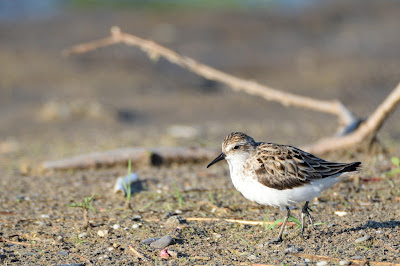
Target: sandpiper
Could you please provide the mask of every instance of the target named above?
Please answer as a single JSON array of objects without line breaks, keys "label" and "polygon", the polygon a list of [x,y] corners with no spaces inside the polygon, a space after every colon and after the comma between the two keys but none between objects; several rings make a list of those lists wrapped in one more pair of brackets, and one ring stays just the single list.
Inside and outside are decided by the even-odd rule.
[{"label": "sandpiper", "polygon": [[231,178],[235,187],[245,198],[263,205],[267,205],[286,209],[287,213],[278,236],[273,242],[281,242],[284,229],[287,221],[290,216],[290,207],[305,201],[301,214],[301,222],[302,224],[301,233],[303,236],[304,231],[305,217],[308,217],[312,226],[313,224],[312,217],[309,212],[311,210],[308,205],[310,200],[320,195],[323,190],[331,187],[345,176],[358,171],[361,162],[343,163],[329,162],[315,156],[300,149],[290,146],[264,142],[256,142],[252,137],[240,132],[234,132],[226,136],[222,144],[222,153],[209,164],[207,168],[221,160],[226,159],[229,165]]}]

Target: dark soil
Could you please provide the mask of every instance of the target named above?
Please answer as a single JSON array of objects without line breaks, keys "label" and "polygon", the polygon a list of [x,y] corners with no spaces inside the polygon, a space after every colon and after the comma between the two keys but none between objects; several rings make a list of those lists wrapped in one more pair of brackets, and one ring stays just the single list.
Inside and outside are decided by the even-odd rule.
[{"label": "dark soil", "polygon": [[[295,10],[210,10],[206,11],[129,9],[108,11],[104,9],[62,10],[55,15],[43,18],[0,21],[0,183],[0,264],[137,264],[144,261],[149,264],[272,264],[310,264],[326,260],[333,265],[345,260],[357,264],[368,262],[400,263],[400,174],[386,174],[396,167],[390,159],[400,155],[400,114],[397,110],[385,123],[378,136],[388,154],[376,156],[363,154],[327,155],[326,159],[363,162],[363,171],[355,177],[346,179],[310,203],[317,229],[307,228],[304,240],[297,225],[288,226],[282,244],[268,246],[267,242],[278,234],[279,226],[269,230],[260,225],[246,225],[225,221],[224,218],[272,222],[282,218],[285,213],[277,209],[260,206],[245,199],[233,188],[225,161],[206,170],[207,163],[133,167],[141,181],[137,184],[128,209],[124,197],[112,191],[118,177],[127,174],[126,166],[44,173],[29,171],[41,162],[86,153],[126,147],[191,146],[219,147],[224,136],[233,131],[243,131],[260,141],[269,141],[299,146],[333,134],[337,126],[335,118],[329,115],[291,108],[233,91],[222,85],[202,79],[163,60],[153,63],[140,50],[119,45],[68,58],[61,57],[61,51],[75,44],[107,36],[110,26],[119,25],[124,31],[155,40],[181,53],[229,73],[298,94],[324,99],[339,99],[360,117],[367,117],[398,83],[400,75],[400,37],[398,33],[400,5],[397,1],[367,1],[347,3],[338,1],[328,5]],[[175,241],[167,248],[175,256],[162,261],[160,250],[140,243],[144,239],[171,235]],[[92,204],[96,211],[89,210],[91,228],[83,230],[83,210],[67,206],[95,194]],[[193,221],[193,217],[222,218],[214,221]],[[300,209],[293,209],[293,216],[299,217]],[[105,236],[99,236],[98,232],[108,230]],[[355,240],[369,236],[368,241]],[[140,259],[132,249],[142,254]]]}]

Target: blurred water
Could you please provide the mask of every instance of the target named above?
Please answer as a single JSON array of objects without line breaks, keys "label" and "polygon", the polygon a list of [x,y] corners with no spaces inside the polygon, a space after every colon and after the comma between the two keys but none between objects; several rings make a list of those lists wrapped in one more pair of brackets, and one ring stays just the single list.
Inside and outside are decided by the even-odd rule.
[{"label": "blurred water", "polygon": [[175,8],[179,7],[190,8],[206,8],[211,9],[215,8],[224,9],[245,9],[276,8],[287,13],[296,13],[307,8],[326,1],[308,0],[249,0],[245,1],[239,0],[220,0],[216,1],[206,0],[111,0],[22,0],[0,0],[0,21],[18,21],[41,20],[45,20],[58,15],[65,9],[93,8],[99,7],[108,8],[135,8],[139,7],[146,8]]},{"label": "blurred water", "polygon": [[57,15],[63,5],[63,0],[0,0],[0,21],[30,20],[34,19],[36,20],[47,19]]}]

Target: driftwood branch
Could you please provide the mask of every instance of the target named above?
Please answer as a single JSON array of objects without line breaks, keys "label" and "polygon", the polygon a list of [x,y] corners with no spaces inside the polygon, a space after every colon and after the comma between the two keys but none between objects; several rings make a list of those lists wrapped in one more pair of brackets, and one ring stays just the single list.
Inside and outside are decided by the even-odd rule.
[{"label": "driftwood branch", "polygon": [[322,154],[333,151],[341,150],[358,145],[363,142],[369,139],[371,140],[374,139],[377,133],[382,126],[384,122],[392,112],[393,112],[400,101],[400,82],[397,86],[389,95],[378,107],[367,120],[360,125],[356,130],[349,134],[344,136],[327,138],[321,140],[311,145],[302,148],[312,153]]},{"label": "driftwood branch", "polygon": [[[83,53],[118,43],[122,43],[132,46],[137,46],[147,53],[152,60],[162,57],[199,75],[208,79],[218,81],[228,85],[234,90],[262,97],[267,100],[279,102],[286,106],[294,106],[307,108],[336,115],[341,125],[335,137],[325,138],[311,145],[301,147],[306,151],[318,154],[322,154],[354,147],[365,141],[372,141],[388,116],[395,110],[400,100],[400,83],[378,107],[366,121],[362,122],[354,116],[352,112],[337,100],[327,101],[310,98],[276,90],[270,87],[262,85],[253,81],[244,80],[207,66],[155,43],[120,31],[119,27],[112,27],[111,36],[103,39],[77,45],[68,50],[64,51],[64,55]],[[210,149],[170,148],[147,149],[143,148],[129,148],[99,153],[87,154],[61,160],[44,162],[41,166],[41,170],[80,168],[100,166],[109,166],[120,163],[125,163],[130,159],[135,163],[144,162],[154,164],[177,162],[196,162],[212,159],[219,152]]]},{"label": "driftwood branch", "polygon": [[125,163],[129,160],[135,165],[156,165],[176,163],[196,163],[209,161],[215,158],[218,154],[218,150],[214,149],[177,147],[161,147],[159,148],[127,148],[95,153],[80,155],[73,157],[57,160],[43,162],[39,167],[40,171],[56,170],[77,169],[91,168],[96,167],[103,166],[107,167]]},{"label": "driftwood branch", "polygon": [[341,125],[350,126],[357,120],[350,110],[343,105],[340,101],[336,100],[327,101],[315,99],[286,92],[283,92],[261,84],[251,80],[245,80],[223,72],[201,63],[191,58],[179,54],[152,41],[143,39],[139,37],[121,32],[118,27],[112,27],[110,37],[74,46],[70,49],[64,51],[63,54],[67,55],[83,53],[118,43],[123,43],[132,46],[137,46],[147,53],[151,59],[157,60],[160,56],[171,62],[189,70],[207,79],[217,81],[226,84],[236,91],[242,91],[252,95],[259,96],[270,101],[275,101],[287,106],[293,106],[306,108],[332,114],[337,116]]}]

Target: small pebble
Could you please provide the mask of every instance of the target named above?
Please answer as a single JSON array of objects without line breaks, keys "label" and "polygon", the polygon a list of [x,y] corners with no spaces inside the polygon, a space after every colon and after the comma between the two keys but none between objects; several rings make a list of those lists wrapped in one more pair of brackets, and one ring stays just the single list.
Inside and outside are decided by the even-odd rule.
[{"label": "small pebble", "polygon": [[78,236],[79,239],[80,237],[80,239],[85,237],[87,234],[86,232],[82,232],[84,233],[80,233]]},{"label": "small pebble", "polygon": [[284,252],[285,254],[290,253],[296,254],[297,253],[301,251],[303,250],[299,248],[298,248],[295,246],[291,246],[287,248],[284,250]]},{"label": "small pebble", "polygon": [[109,247],[106,249],[110,252],[114,250],[114,247]]},{"label": "small pebble", "polygon": [[117,230],[121,227],[120,226],[119,224],[115,224],[111,227],[115,230]]},{"label": "small pebble", "polygon": [[141,226],[138,224],[133,224],[132,227],[132,229],[137,229]]},{"label": "small pebble", "polygon": [[142,244],[149,245],[154,242],[162,238],[158,237],[154,237],[156,238],[149,238],[141,241]]},{"label": "small pebble", "polygon": [[356,260],[360,260],[364,258],[363,257],[358,255],[351,257],[350,259]]},{"label": "small pebble", "polygon": [[151,243],[150,246],[154,248],[158,248],[162,249],[168,246],[173,242],[173,238],[171,236],[167,235],[168,236],[163,236],[163,237]]},{"label": "small pebble", "polygon": [[370,235],[366,235],[364,236],[359,238],[355,240],[355,243],[359,243],[370,240],[371,238],[371,236]]},{"label": "small pebble", "polygon": [[58,251],[58,254],[64,256],[68,255],[69,254],[68,251]]},{"label": "small pebble", "polygon": [[182,211],[180,210],[175,210],[175,214],[182,214]]},{"label": "small pebble", "polygon": [[57,241],[62,241],[63,239],[63,237],[61,236],[57,236],[56,240],[57,238]]},{"label": "small pebble", "polygon": [[339,265],[350,265],[350,261],[344,260],[340,261],[339,260]]},{"label": "small pebble", "polygon": [[306,263],[310,263],[311,261],[311,260],[307,258],[303,261]]},{"label": "small pebble", "polygon": [[[215,239],[218,239],[222,237],[222,235],[218,233],[213,233]],[[258,244],[261,245],[262,248],[263,244],[262,244]]]},{"label": "small pebble", "polygon": [[142,217],[139,215],[137,215],[133,217],[132,220],[133,221],[137,221],[141,220]]},{"label": "small pebble", "polygon": [[318,266],[323,266],[328,264],[327,261],[320,261],[315,264]]},{"label": "small pebble", "polygon": [[97,259],[101,260],[109,258],[107,257],[109,256],[105,254],[98,257],[100,258]]},{"label": "small pebble", "polygon": [[101,237],[105,237],[108,233],[108,230],[99,230],[97,234]]},{"label": "small pebble", "polygon": [[39,217],[46,219],[50,218],[50,216],[46,214],[43,214]]},{"label": "small pebble", "polygon": [[257,256],[253,254],[249,254],[251,255],[247,256],[247,259],[250,260],[257,260]]},{"label": "small pebble", "polygon": [[183,221],[179,216],[172,216],[170,217],[166,220],[165,225],[167,227],[177,227],[184,222]]}]

